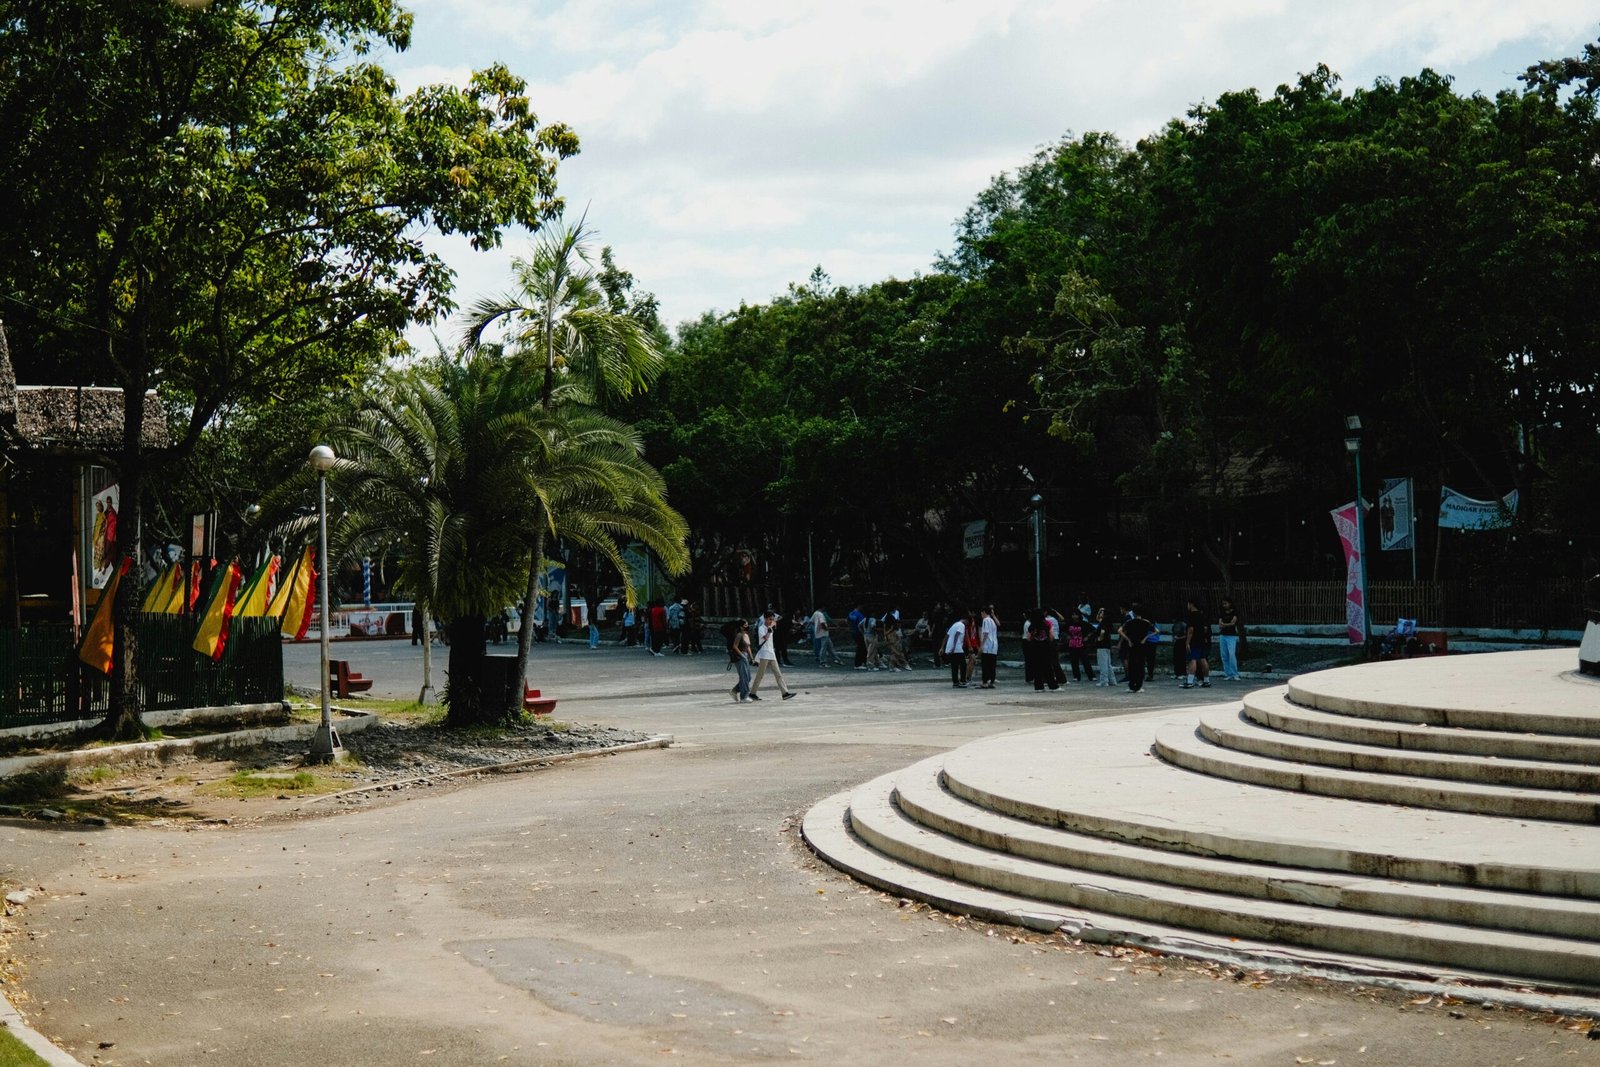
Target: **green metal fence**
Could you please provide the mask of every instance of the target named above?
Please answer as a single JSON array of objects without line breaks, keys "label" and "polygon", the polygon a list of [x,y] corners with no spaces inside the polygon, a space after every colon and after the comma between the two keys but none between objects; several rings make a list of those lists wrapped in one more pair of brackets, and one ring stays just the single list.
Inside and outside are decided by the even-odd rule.
[{"label": "green metal fence", "polygon": [[[143,704],[149,710],[272,702],[283,699],[282,645],[278,621],[270,618],[236,618],[230,621],[230,637],[218,662],[192,650],[196,622],[193,617],[148,615],[140,617],[138,662]],[[76,655],[79,633],[69,625],[37,625],[0,630],[0,728],[98,718],[109,708],[109,680],[82,665]]]}]

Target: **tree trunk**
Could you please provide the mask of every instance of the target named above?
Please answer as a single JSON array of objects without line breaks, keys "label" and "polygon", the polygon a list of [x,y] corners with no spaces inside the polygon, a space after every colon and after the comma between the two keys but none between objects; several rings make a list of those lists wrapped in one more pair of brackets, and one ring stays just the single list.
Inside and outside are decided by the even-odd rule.
[{"label": "tree trunk", "polygon": [[[515,671],[521,688],[527,685],[527,671],[533,637],[534,615],[537,604],[538,587],[541,576],[545,536],[542,527],[531,552],[527,584],[522,604],[518,635],[518,646]],[[521,713],[520,693],[515,708],[506,709],[509,715],[515,716]]]},{"label": "tree trunk", "polygon": [[500,721],[502,717],[497,701],[485,701],[482,676],[487,644],[486,619],[483,615],[457,617],[449,623],[448,679],[446,693],[447,725],[453,728],[476,726]]},{"label": "tree trunk", "polygon": [[429,612],[425,608],[420,610],[423,678],[418,703],[431,704],[436,702],[434,691],[431,681],[431,646],[432,620]]},{"label": "tree trunk", "polygon": [[139,611],[142,600],[142,507],[143,449],[142,430],[145,412],[145,395],[142,389],[124,390],[124,419],[121,464],[118,472],[121,513],[117,527],[114,559],[133,559],[129,572],[119,583],[114,605],[113,656],[108,712],[96,733],[113,741],[143,738],[143,699],[138,672],[139,638]]}]

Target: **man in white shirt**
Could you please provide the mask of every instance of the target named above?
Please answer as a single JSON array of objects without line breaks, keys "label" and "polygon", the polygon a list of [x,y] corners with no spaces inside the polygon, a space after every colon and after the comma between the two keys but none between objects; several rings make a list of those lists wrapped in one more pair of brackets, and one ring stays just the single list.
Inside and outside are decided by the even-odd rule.
[{"label": "man in white shirt", "polygon": [[987,607],[982,610],[981,616],[979,650],[981,666],[981,679],[980,688],[990,689],[995,688],[997,659],[999,649],[998,628],[992,608]]},{"label": "man in white shirt", "polygon": [[818,606],[811,618],[812,639],[815,663],[819,666],[833,666],[839,662],[835,653],[829,629],[829,619],[823,608]]},{"label": "man in white shirt", "polygon": [[962,616],[958,613],[947,631],[942,650],[951,667],[952,684],[953,688],[967,688],[965,643],[966,627]]},{"label": "man in white shirt", "polygon": [[769,608],[763,615],[757,635],[757,649],[755,654],[756,674],[749,688],[749,700],[760,700],[757,691],[764,677],[770,672],[775,679],[784,700],[791,699],[795,694],[786,688],[773,643],[773,633],[777,620],[776,612]]}]

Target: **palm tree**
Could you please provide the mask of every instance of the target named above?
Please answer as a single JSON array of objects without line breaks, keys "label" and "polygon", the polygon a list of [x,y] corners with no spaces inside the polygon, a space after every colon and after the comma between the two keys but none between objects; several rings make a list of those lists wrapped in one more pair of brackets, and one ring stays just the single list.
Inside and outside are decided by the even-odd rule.
[{"label": "palm tree", "polygon": [[332,534],[347,555],[394,553],[400,556],[397,584],[411,594],[426,616],[445,620],[449,637],[448,721],[453,725],[468,725],[501,716],[501,700],[484,701],[482,667],[486,649],[486,622],[520,592],[526,507],[525,454],[542,448],[526,377],[508,374],[491,359],[474,359],[460,364],[438,358],[408,370],[384,373],[363,392],[352,415],[329,428],[326,437],[341,457],[329,478],[344,511]]},{"label": "palm tree", "polygon": [[449,638],[448,724],[473,725],[514,717],[521,713],[521,692],[495,691],[504,680],[485,676],[486,621],[519,594],[529,549],[553,534],[598,552],[621,567],[619,537],[638,538],[675,566],[682,566],[686,523],[666,504],[661,476],[642,459],[640,443],[629,427],[567,401],[559,388],[549,409],[539,406],[534,380],[507,361],[480,354],[457,363],[444,357],[382,376],[364,391],[354,412],[326,433],[341,458],[329,476],[344,512],[334,528],[335,541],[346,554],[393,552],[401,555],[398,582],[426,612],[445,621]]},{"label": "palm tree", "polygon": [[[541,405],[547,413],[555,408],[559,391],[567,403],[605,408],[648,388],[661,373],[664,362],[651,327],[611,301],[586,245],[590,235],[581,219],[576,225],[559,224],[536,243],[531,258],[513,260],[517,291],[500,297],[480,299],[469,308],[463,339],[467,351],[477,351],[484,343],[485,332],[498,323],[509,326],[505,344],[511,360],[542,374]],[[523,619],[533,618],[549,533],[566,533],[560,513],[550,512],[546,521],[535,525],[528,547],[528,573],[522,601]],[[531,626],[519,627],[517,671],[525,679],[531,644]],[[687,556],[680,552],[662,558],[672,574],[687,567]],[[630,574],[618,558],[606,557],[617,566],[631,595]],[[586,542],[575,534],[568,541],[581,546]]]}]

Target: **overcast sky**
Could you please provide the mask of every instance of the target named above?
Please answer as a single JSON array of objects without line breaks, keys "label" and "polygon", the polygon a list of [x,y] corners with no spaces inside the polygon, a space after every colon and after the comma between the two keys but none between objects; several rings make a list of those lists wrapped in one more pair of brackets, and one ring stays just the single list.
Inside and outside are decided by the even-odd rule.
[{"label": "overcast sky", "polygon": [[[563,121],[578,132],[583,152],[560,165],[557,183],[573,217],[587,209],[589,223],[643,288],[656,293],[668,324],[768,300],[821,266],[838,284],[857,285],[926,271],[951,242],[952,224],[994,175],[1025,163],[1036,149],[1069,134],[1105,129],[1132,143],[1194,105],[1252,85],[1265,93],[1323,62],[1340,74],[1347,89],[1432,68],[1454,78],[1458,91],[1494,93],[1539,59],[1573,55],[1600,36],[1600,9],[1579,0],[968,0],[699,0],[660,4],[643,0],[408,0],[417,22],[411,51],[383,59],[404,87],[465,79],[466,72],[500,60],[526,79],[540,121]],[[464,242],[434,240],[458,275],[457,303],[508,289],[510,256],[528,252],[529,234],[515,230],[498,253],[473,253]]]}]

